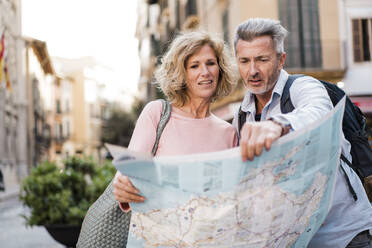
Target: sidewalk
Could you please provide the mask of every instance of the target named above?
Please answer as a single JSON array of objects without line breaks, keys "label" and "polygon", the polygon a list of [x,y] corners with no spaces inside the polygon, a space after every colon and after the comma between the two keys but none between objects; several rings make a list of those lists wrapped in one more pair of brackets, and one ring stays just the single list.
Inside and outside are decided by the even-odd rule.
[{"label": "sidewalk", "polygon": [[64,248],[64,246],[56,242],[49,234],[44,227],[40,226],[30,227],[25,227],[25,220],[21,217],[21,213],[27,215],[30,211],[22,205],[12,192],[7,195],[3,194],[0,202],[0,244],[1,248],[28,248],[32,247],[43,248]]},{"label": "sidewalk", "polygon": [[7,186],[5,191],[0,191],[0,203],[4,201],[8,200],[12,198],[18,198],[19,190],[20,190],[19,185],[18,185],[11,187]]}]

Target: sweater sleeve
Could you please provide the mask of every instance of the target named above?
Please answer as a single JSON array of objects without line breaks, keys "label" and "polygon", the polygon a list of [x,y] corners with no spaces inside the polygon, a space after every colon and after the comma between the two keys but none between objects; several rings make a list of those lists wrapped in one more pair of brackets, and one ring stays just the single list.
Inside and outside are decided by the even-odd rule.
[{"label": "sweater sleeve", "polygon": [[158,122],[159,122],[162,108],[162,103],[159,101],[152,101],[145,106],[138,119],[135,126],[128,148],[133,151],[139,152],[146,153],[150,154],[156,138],[156,130]]},{"label": "sweater sleeve", "polygon": [[[135,126],[128,148],[133,151],[147,153],[151,153],[156,137],[156,133],[157,123],[159,122],[162,108],[162,103],[159,101],[154,101],[149,103],[145,106],[138,119]],[[129,212],[131,209],[129,203],[124,202],[120,203],[119,201],[119,206],[123,212]]]}]

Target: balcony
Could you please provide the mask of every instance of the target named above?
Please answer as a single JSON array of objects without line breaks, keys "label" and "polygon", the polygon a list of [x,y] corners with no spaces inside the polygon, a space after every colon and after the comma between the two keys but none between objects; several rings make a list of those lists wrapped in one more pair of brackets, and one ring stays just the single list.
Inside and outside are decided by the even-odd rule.
[{"label": "balcony", "polygon": [[64,135],[62,136],[58,135],[53,137],[52,136],[52,141],[56,143],[57,144],[62,144],[68,140],[69,136],[70,135]]}]

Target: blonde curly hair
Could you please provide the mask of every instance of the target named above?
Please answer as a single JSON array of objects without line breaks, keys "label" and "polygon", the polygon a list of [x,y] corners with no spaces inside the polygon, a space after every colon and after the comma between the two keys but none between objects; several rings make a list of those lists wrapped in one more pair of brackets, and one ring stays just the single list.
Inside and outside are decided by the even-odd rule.
[{"label": "blonde curly hair", "polygon": [[221,97],[226,96],[231,92],[236,82],[236,68],[233,62],[231,54],[229,50],[221,39],[217,38],[206,32],[202,31],[193,31],[180,34],[171,42],[169,49],[162,59],[161,64],[155,73],[155,78],[160,88],[168,99],[171,102],[178,106],[183,106],[189,99],[186,86],[186,64],[188,59],[206,44],[212,48],[216,56],[220,71],[219,80],[215,94],[212,96],[211,101],[215,101]]}]

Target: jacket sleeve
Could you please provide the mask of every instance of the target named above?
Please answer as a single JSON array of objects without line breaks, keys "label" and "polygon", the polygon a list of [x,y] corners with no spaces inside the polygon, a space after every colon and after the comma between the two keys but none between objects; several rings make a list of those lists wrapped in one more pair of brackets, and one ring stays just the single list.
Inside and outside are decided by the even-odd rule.
[{"label": "jacket sleeve", "polygon": [[290,89],[290,95],[292,103],[295,108],[292,112],[284,114],[277,114],[271,117],[282,123],[290,123],[292,130],[297,130],[317,121],[327,114],[333,107],[332,103],[325,88],[322,83],[314,78],[306,76],[307,77],[301,77],[295,80],[292,85]]}]

